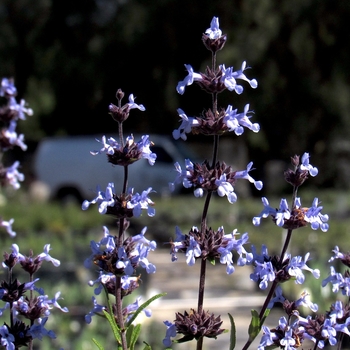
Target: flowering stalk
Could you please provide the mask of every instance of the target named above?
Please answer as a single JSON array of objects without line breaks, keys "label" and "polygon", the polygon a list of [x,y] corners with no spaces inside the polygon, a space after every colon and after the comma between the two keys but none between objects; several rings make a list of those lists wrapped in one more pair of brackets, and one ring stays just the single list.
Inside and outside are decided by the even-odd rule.
[{"label": "flowering stalk", "polygon": [[[33,339],[42,339],[44,335],[52,338],[56,338],[55,333],[51,330],[46,330],[45,325],[51,312],[54,307],[59,309],[63,312],[68,312],[67,307],[61,307],[58,302],[61,293],[57,292],[52,300],[45,294],[43,289],[35,286],[39,279],[34,279],[34,275],[40,268],[44,261],[49,261],[56,267],[60,265],[60,261],[54,258],[49,254],[50,244],[44,245],[44,251],[35,257],[31,251],[29,256],[25,256],[19,252],[19,248],[17,244],[12,244],[12,254],[4,253],[3,267],[8,269],[8,279],[0,282],[0,298],[6,305],[0,309],[2,314],[5,309],[9,309],[10,315],[10,323],[0,327],[1,343],[8,350],[17,349],[25,345],[29,349],[33,349]],[[13,269],[16,264],[20,264],[23,270],[29,274],[29,282],[21,284],[18,280],[13,278]],[[29,324],[25,324],[25,320],[29,320]],[[38,293],[38,296],[34,296],[34,292]],[[25,295],[29,291],[29,297]]]},{"label": "flowering stalk", "polygon": [[[122,190],[120,194],[115,193],[114,183],[109,183],[105,192],[97,188],[97,197],[91,201],[83,201],[82,210],[87,210],[91,204],[98,204],[100,214],[111,214],[117,219],[118,227],[118,235],[114,236],[110,234],[108,228],[104,226],[104,237],[98,242],[91,241],[92,255],[84,262],[87,268],[92,262],[100,268],[100,275],[98,280],[89,282],[91,286],[99,284],[95,291],[96,295],[100,294],[101,290],[105,290],[108,302],[113,307],[108,307],[98,304],[95,296],[93,299],[94,307],[90,313],[86,315],[86,322],[90,323],[93,315],[98,314],[106,317],[116,335],[116,341],[123,350],[132,349],[134,345],[127,341],[137,341],[139,328],[132,328],[132,323],[138,314],[143,310],[148,317],[152,314],[146,308],[154,299],[163,295],[158,294],[143,304],[139,304],[139,297],[133,305],[123,306],[123,298],[139,287],[140,276],[135,276],[136,268],[143,267],[147,273],[155,273],[156,267],[148,261],[148,253],[156,249],[156,242],[145,239],[146,227],[137,235],[126,238],[126,231],[129,226],[131,217],[139,217],[144,209],[150,217],[155,216],[154,204],[149,196],[153,188],[149,188],[140,194],[134,192],[133,188],[128,187],[128,174],[129,166],[143,158],[147,159],[150,165],[154,165],[157,156],[151,150],[152,143],[147,135],[143,135],[140,141],[135,142],[133,135],[128,136],[124,141],[123,128],[123,123],[128,119],[130,110],[135,108],[144,111],[146,107],[136,104],[133,94],[129,95],[129,102],[123,105],[124,92],[119,89],[116,94],[118,105],[110,104],[109,109],[110,115],[118,124],[118,140],[111,137],[107,139],[104,135],[99,141],[103,145],[99,151],[91,151],[91,155],[106,154],[108,162],[124,168],[124,178],[122,182]],[[134,338],[126,337],[128,329],[133,330]],[[108,295],[113,295],[115,300],[111,302]],[[98,344],[97,340],[93,341]]]},{"label": "flowering stalk", "polygon": [[[300,199],[297,195],[298,188],[305,182],[309,175],[316,176],[319,170],[309,163],[309,154],[305,152],[300,161],[299,155],[292,158],[293,170],[289,169],[285,172],[285,180],[293,186],[292,204],[290,210],[285,198],[281,200],[279,209],[275,209],[270,206],[266,198],[262,199],[264,208],[258,216],[253,218],[253,225],[259,225],[261,218],[265,218],[271,216],[275,224],[287,230],[286,238],[280,256],[272,257],[268,255],[266,247],[262,248],[262,255],[258,255],[253,248],[255,270],[251,277],[252,280],[260,281],[259,287],[263,289],[267,288],[268,282],[272,282],[268,295],[256,321],[259,324],[258,331],[263,328],[265,334],[261,341],[259,349],[264,349],[265,346],[273,343],[282,347],[288,342],[290,345],[300,343],[300,331],[294,333],[289,324],[289,319],[280,319],[281,338],[267,341],[269,330],[263,325],[266,318],[266,315],[276,302],[281,302],[287,305],[279,285],[284,282],[290,279],[295,279],[295,283],[302,284],[304,280],[302,269],[311,271],[315,278],[319,278],[320,273],[318,269],[312,270],[305,264],[309,257],[309,252],[302,261],[302,257],[291,257],[287,252],[293,231],[299,228],[304,227],[310,224],[311,228],[315,230],[319,228],[323,231],[328,231],[328,216],[321,214],[322,207],[318,207],[318,200],[316,197],[311,208],[302,208]],[[243,348],[243,350],[248,349],[257,334],[252,334]],[[296,309],[297,305],[293,304],[294,309],[290,308],[289,313],[289,317],[296,314]],[[317,305],[310,307],[313,311],[317,310]],[[287,336],[288,340],[284,337]]]},{"label": "flowering stalk", "polygon": [[[28,148],[24,142],[24,134],[17,135],[16,129],[18,121],[26,119],[26,115],[31,116],[33,113],[32,109],[26,107],[26,103],[24,99],[22,99],[19,104],[16,99],[17,91],[13,79],[4,78],[1,80],[0,93],[0,122],[1,126],[0,137],[0,187],[3,188],[8,186],[12,186],[16,190],[20,188],[20,182],[24,180],[24,175],[18,171],[20,164],[17,160],[11,166],[7,167],[2,163],[3,154],[17,146],[19,147],[24,151]],[[0,219],[0,226],[5,227],[8,233],[13,238],[17,233],[11,229],[14,219],[7,221]]]},{"label": "flowering stalk", "polygon": [[[55,266],[60,266],[60,261],[49,255],[50,244],[46,244],[42,253],[34,257],[32,250],[28,256],[21,255],[17,244],[12,244],[12,253],[4,253],[4,259],[2,265],[7,271],[7,279],[0,281],[0,298],[5,304],[0,309],[0,317],[4,314],[5,310],[9,309],[9,324],[5,323],[0,328],[0,341],[2,348],[9,350],[16,350],[24,346],[33,349],[33,339],[41,339],[45,336],[56,338],[55,333],[51,330],[46,330],[45,325],[53,307],[57,308],[64,312],[68,312],[68,308],[59,306],[60,292],[57,292],[54,298],[50,299],[45,294],[43,289],[35,286],[39,279],[34,279],[34,275],[40,268],[44,261],[49,261]],[[0,156],[2,160],[3,153],[18,145],[24,152],[27,148],[24,142],[23,134],[18,135],[16,131],[17,121],[26,119],[26,115],[31,116],[34,112],[26,106],[26,102],[22,99],[19,104],[16,99],[17,91],[13,79],[2,78],[0,92],[0,121],[1,125],[0,140]],[[19,163],[17,160],[12,166],[6,167],[0,162],[0,187],[12,186],[16,190],[20,188],[20,181],[24,181],[24,175],[18,171]],[[15,278],[13,270],[16,264],[20,264],[22,268],[29,276],[27,283],[21,283]],[[13,218],[9,221],[0,220],[0,225],[4,227],[13,238],[17,234],[12,230]]]},{"label": "flowering stalk", "polygon": [[197,311],[193,309],[189,312],[177,313],[175,323],[164,322],[167,327],[167,334],[163,342],[166,347],[171,345],[171,339],[176,333],[184,335],[178,342],[188,341],[193,339],[197,339],[197,350],[202,349],[204,337],[217,337],[225,330],[220,328],[222,322],[220,318],[203,311],[206,273],[206,265],[208,261],[213,263],[217,258],[222,263],[227,265],[227,273],[231,274],[234,270],[231,251],[236,250],[240,256],[238,260],[241,266],[247,263],[246,251],[242,245],[248,241],[248,235],[244,234],[242,239],[236,239],[236,229],[230,234],[225,234],[222,226],[215,232],[208,224],[208,214],[211,198],[215,191],[220,197],[227,196],[229,202],[234,203],[237,199],[234,189],[234,185],[237,179],[246,179],[253,183],[258,190],[262,189],[262,183],[253,179],[249,174],[253,163],[248,164],[247,169],[243,171],[233,171],[231,167],[218,160],[219,144],[219,136],[232,130],[237,135],[242,135],[245,126],[255,132],[259,132],[259,124],[252,124],[249,120],[250,116],[249,105],[246,105],[243,113],[239,113],[230,106],[225,109],[218,109],[218,94],[225,90],[234,91],[239,94],[243,92],[243,87],[237,84],[237,79],[246,80],[252,88],[257,88],[257,81],[248,79],[244,73],[247,64],[243,62],[240,70],[234,71],[232,67],[227,68],[223,65],[216,66],[217,52],[223,48],[227,39],[220,29],[218,19],[214,17],[210,26],[202,36],[202,40],[205,46],[212,54],[212,62],[211,67],[207,67],[205,73],[196,73],[190,65],[185,65],[189,75],[183,80],[179,82],[176,89],[179,94],[183,94],[186,86],[196,83],[206,92],[212,95],[212,108],[197,117],[188,117],[182,109],[177,109],[182,122],[179,128],[173,131],[173,138],[187,140],[187,133],[201,134],[213,136],[213,147],[211,163],[206,160],[201,164],[193,164],[189,159],[185,159],[185,170],[181,168],[180,164],[176,163],[175,167],[178,175],[174,182],[170,184],[170,189],[174,189],[176,183],[182,182],[185,188],[193,187],[195,197],[201,197],[206,193],[199,231],[194,225],[188,235],[184,235],[177,229],[175,242],[171,242],[172,261],[177,260],[176,253],[180,251],[186,254],[186,261],[189,266],[193,265],[196,259],[201,259]]}]

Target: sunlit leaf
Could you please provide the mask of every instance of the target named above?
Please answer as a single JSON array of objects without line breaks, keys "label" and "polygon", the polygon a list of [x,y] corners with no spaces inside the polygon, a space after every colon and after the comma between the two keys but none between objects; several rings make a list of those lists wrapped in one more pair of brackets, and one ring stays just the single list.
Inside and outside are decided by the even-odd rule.
[{"label": "sunlit leaf", "polygon": [[231,326],[230,335],[230,341],[229,350],[233,350],[235,348],[236,342],[236,329],[234,320],[231,314],[228,313],[228,314],[230,321]]}]

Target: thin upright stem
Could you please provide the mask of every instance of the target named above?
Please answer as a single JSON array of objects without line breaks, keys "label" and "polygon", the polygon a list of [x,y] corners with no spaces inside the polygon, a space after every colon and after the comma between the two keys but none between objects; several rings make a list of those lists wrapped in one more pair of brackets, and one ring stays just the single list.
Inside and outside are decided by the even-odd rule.
[{"label": "thin upright stem", "polygon": [[[202,259],[201,264],[199,282],[198,299],[198,303],[197,312],[200,314],[203,310],[204,298],[205,286],[207,259]],[[212,192],[208,192],[206,198],[205,203],[203,209],[201,220],[201,230],[202,240],[206,239],[205,235],[207,230],[207,216],[212,195]],[[212,168],[214,168],[217,161],[219,141],[219,135],[214,135],[213,147],[212,160]],[[212,105],[214,115],[218,114],[217,113],[217,94],[213,92],[212,97]],[[201,350],[203,346],[203,336],[197,340],[197,350]],[[214,53],[212,61],[212,68],[215,70],[216,58]]]},{"label": "thin upright stem", "polygon": [[[12,328],[14,324],[13,309],[13,302],[10,302],[10,325]],[[8,284],[11,285],[13,281],[12,280],[12,269],[11,267],[8,271]]]},{"label": "thin upright stem", "polygon": [[292,229],[288,229],[287,234],[282,250],[280,257],[280,258],[279,262],[280,266],[283,260],[284,255],[285,255],[289,245],[291,238],[293,230]]},{"label": "thin upright stem", "polygon": [[203,337],[202,337],[198,339],[197,343],[196,350],[201,350],[203,346]]},{"label": "thin upright stem", "polygon": [[[116,303],[117,319],[118,325],[121,331],[121,335],[122,347],[123,350],[127,350],[126,332],[125,331],[124,326],[124,322],[122,308],[122,296],[121,277],[116,275],[115,296]],[[124,218],[119,219],[119,232],[117,242],[117,246],[118,248],[122,246],[123,242],[124,232]]]},{"label": "thin upright stem", "polygon": [[116,295],[116,301],[117,315],[118,325],[121,331],[121,335],[120,333],[122,344],[122,348],[123,350],[127,350],[126,332],[125,331],[124,327],[124,323],[122,311],[122,306],[121,285],[121,277],[116,276],[116,287],[115,291]]},{"label": "thin upright stem", "polygon": [[[115,294],[116,308],[118,325],[121,331],[121,335],[120,333],[122,344],[122,349],[127,350],[126,331],[125,333],[124,324],[122,298],[122,293],[121,278],[120,276],[116,276]],[[125,219],[121,218],[119,221],[119,231],[117,239],[117,245],[116,250],[123,246],[124,236],[124,223]],[[122,193],[126,193],[128,180],[128,166],[124,166],[124,177]],[[119,121],[118,125],[119,139],[120,143],[124,148],[123,129],[123,124]],[[120,108],[121,101],[119,101],[119,106]]]}]

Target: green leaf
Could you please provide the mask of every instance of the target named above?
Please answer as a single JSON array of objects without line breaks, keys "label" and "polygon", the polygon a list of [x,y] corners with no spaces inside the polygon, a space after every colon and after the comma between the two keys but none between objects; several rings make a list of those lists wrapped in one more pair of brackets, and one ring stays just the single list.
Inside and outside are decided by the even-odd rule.
[{"label": "green leaf", "polygon": [[116,322],[114,315],[112,305],[109,296],[109,294],[105,285],[103,285],[105,291],[107,302],[109,312],[103,310],[104,314],[108,321],[113,332],[113,333],[118,345],[121,345],[122,343],[121,334],[121,330],[117,323]]},{"label": "green leaf", "polygon": [[92,340],[96,346],[97,346],[99,350],[104,350],[103,346],[94,338],[92,338]]},{"label": "green leaf", "polygon": [[116,323],[114,316],[111,316],[111,314],[104,310],[103,311],[110,325],[114,335],[116,342],[117,340],[118,345],[122,344],[121,337],[121,331],[119,327]]},{"label": "green leaf", "polygon": [[145,350],[152,350],[152,348],[148,343],[144,342],[144,344],[146,344],[144,348],[142,349]]},{"label": "green leaf", "polygon": [[249,334],[249,341],[252,342],[257,336],[260,333],[261,325],[258,312],[255,310],[251,310],[251,313],[252,317],[248,332]]},{"label": "green leaf", "polygon": [[141,331],[141,324],[136,324],[138,325],[130,325],[127,329],[126,336],[128,347],[128,349],[133,350]]},{"label": "green leaf", "polygon": [[141,305],[139,307],[135,312],[134,314],[129,320],[126,325],[126,327],[129,327],[134,321],[141,312],[149,305],[155,300],[161,297],[166,295],[168,293],[161,293],[152,297]]},{"label": "green leaf", "polygon": [[236,342],[236,329],[234,320],[231,314],[229,312],[228,314],[230,321],[231,326],[230,337],[230,341],[229,350],[233,350],[235,348]]},{"label": "green leaf", "polygon": [[271,310],[272,309],[266,309],[261,321],[260,326],[260,330],[263,325]]},{"label": "green leaf", "polygon": [[207,258],[207,259],[211,264],[215,266],[216,263],[215,258]]}]

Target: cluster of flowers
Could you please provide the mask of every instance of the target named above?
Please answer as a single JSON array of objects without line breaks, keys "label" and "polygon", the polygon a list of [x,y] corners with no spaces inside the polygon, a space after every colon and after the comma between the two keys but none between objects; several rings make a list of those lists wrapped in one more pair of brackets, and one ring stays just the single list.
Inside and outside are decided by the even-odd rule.
[{"label": "cluster of flowers", "polygon": [[[223,64],[215,68],[216,52],[222,49],[226,41],[226,37],[219,28],[218,18],[214,17],[210,26],[201,37],[206,48],[212,52],[213,58],[213,64],[212,68],[207,67],[205,73],[195,73],[191,65],[185,65],[189,75],[183,80],[179,82],[176,89],[179,94],[183,94],[186,86],[196,83],[206,92],[212,95],[215,101],[212,108],[204,112],[200,116],[188,117],[182,109],[177,109],[181,120],[179,128],[173,131],[173,138],[186,140],[188,133],[208,135],[214,135],[213,158],[211,164],[207,159],[202,163],[192,163],[190,159],[185,159],[185,169],[182,169],[179,163],[174,164],[177,174],[174,182],[169,184],[172,191],[177,183],[181,183],[186,188],[193,188],[195,197],[201,197],[206,195],[209,200],[212,193],[216,193],[222,197],[226,196],[230,204],[236,202],[237,198],[234,188],[237,179],[245,179],[254,184],[257,190],[261,190],[263,186],[262,181],[256,181],[249,173],[253,170],[251,161],[244,171],[235,171],[225,163],[216,160],[218,151],[216,141],[220,135],[229,132],[234,132],[237,136],[243,134],[245,127],[257,133],[260,129],[259,124],[250,121],[253,112],[249,110],[249,103],[245,106],[244,111],[240,113],[230,105],[226,108],[218,108],[216,98],[218,94],[225,90],[233,91],[240,95],[243,91],[243,86],[238,84],[237,80],[247,81],[252,88],[258,87],[257,79],[249,79],[244,72],[248,67],[244,61],[240,69],[235,71],[233,67],[226,68]],[[241,238],[237,239],[237,229],[226,235],[223,227],[219,227],[217,231],[212,230],[206,223],[206,218],[202,218],[201,228],[193,227],[188,234],[183,234],[177,227],[175,241],[170,243],[171,247],[172,261],[176,261],[178,251],[186,254],[186,263],[190,266],[194,265],[196,259],[211,261],[217,260],[226,265],[226,274],[232,274],[235,270],[234,265],[233,252],[238,253],[237,265],[241,266],[252,263],[253,255],[246,250],[244,246],[249,240],[248,233],[244,233]],[[183,336],[180,341],[199,340],[204,337],[215,338],[224,331],[221,327],[222,322],[219,316],[203,311],[200,300],[198,309],[183,313],[176,313],[175,322],[165,321],[167,329],[163,344],[168,347],[172,344],[172,338],[179,334]],[[205,292],[199,290],[199,296]],[[207,212],[207,206],[203,212]],[[204,274],[199,278],[205,278]]]},{"label": "cluster of flowers", "polygon": [[[180,251],[186,253],[186,263],[190,266],[194,264],[196,259],[218,260],[227,266],[228,275],[234,272],[232,251],[237,251],[237,266],[251,264],[255,268],[250,277],[262,289],[266,289],[271,282],[270,293],[260,313],[259,322],[263,322],[264,313],[273,307],[275,303],[282,303],[288,317],[281,317],[278,328],[271,330],[262,325],[264,334],[259,345],[259,350],[272,345],[286,349],[293,349],[299,347],[304,339],[313,340],[321,349],[327,341],[333,346],[336,342],[337,331],[349,334],[348,325],[350,321],[348,309],[339,302],[335,303],[326,316],[302,318],[297,308],[301,306],[309,306],[314,313],[319,307],[306,300],[307,292],[301,298],[293,302],[289,302],[283,297],[280,285],[290,279],[301,285],[306,280],[302,270],[310,271],[315,278],[320,278],[320,270],[310,268],[307,264],[310,254],[294,257],[286,253],[288,239],[280,256],[269,256],[266,245],[262,247],[261,255],[257,253],[256,248],[252,245],[252,252],[248,252],[243,246],[249,240],[247,232],[239,239],[235,239],[236,230],[225,236],[223,226],[216,231],[209,229],[204,225],[205,230],[194,227],[184,236],[177,227],[175,242],[171,242],[172,261],[177,261],[176,253]],[[309,225],[315,230],[320,229],[325,232],[329,229],[328,216],[321,213],[322,208],[316,197],[309,208],[302,207],[300,197],[295,196],[297,190],[309,176],[316,176],[319,170],[309,163],[309,153],[304,153],[301,159],[296,155],[292,159],[293,170],[289,169],[285,172],[285,180],[293,186],[293,200],[290,209],[286,199],[282,199],[278,209],[271,207],[266,197],[262,198],[264,208],[259,215],[253,218],[253,225],[260,225],[261,219],[271,216],[275,224],[288,230],[290,239],[292,230]],[[172,190],[176,183],[182,183],[185,188],[194,188],[194,195],[201,198],[205,192],[216,191],[219,196],[227,196],[229,202],[233,204],[237,199],[234,190],[235,179],[241,178],[249,180],[260,191],[263,182],[254,180],[249,174],[252,169],[252,162],[248,164],[246,171],[235,172],[223,162],[213,162],[212,167],[207,160],[202,164],[194,164],[187,158],[184,171],[177,162],[175,166],[178,176],[170,186]],[[233,130],[236,135],[241,135],[245,127],[257,133],[260,129],[259,124],[250,122],[251,112],[247,103],[242,114],[230,105],[225,109],[204,112],[200,117],[188,117],[183,110],[177,109],[181,120],[180,127],[172,133],[174,138],[186,140],[188,133],[211,135],[219,135]],[[205,91],[215,96],[225,89],[241,94],[244,88],[236,83],[238,78],[248,82],[252,88],[257,88],[257,80],[248,79],[244,73],[247,62],[243,62],[240,70],[236,71],[232,68],[226,69],[223,64],[216,68],[207,68],[206,73],[195,73],[190,65],[185,65],[189,75],[177,84],[177,92],[183,94],[186,86],[195,82]],[[202,337],[215,337],[222,333],[220,318],[202,311],[191,310],[190,313],[177,313],[174,323],[168,321],[164,322],[167,328],[166,336],[163,341],[165,346],[171,346],[173,338],[179,334],[183,335],[182,341],[194,338],[198,340]],[[218,19],[214,17],[209,28],[203,35],[202,40],[206,47],[214,54],[223,47],[226,40],[219,27]],[[331,269],[331,276],[322,283],[332,282],[334,291],[340,289],[345,293],[347,289],[347,278]],[[336,257],[345,260],[344,255],[336,251]],[[296,316],[298,320],[293,323],[291,316]],[[245,349],[250,346],[252,340],[248,340]]]},{"label": "cluster of flowers", "polygon": [[[24,134],[17,135],[16,130],[18,120],[26,120],[26,115],[31,116],[33,113],[32,109],[26,107],[26,103],[24,99],[22,99],[19,104],[16,99],[17,91],[13,79],[3,78],[1,82],[0,91],[0,96],[1,100],[0,105],[0,122],[1,126],[0,137],[0,152],[2,156],[5,152],[12,149],[16,146],[18,146],[24,151],[28,148],[24,142]],[[6,167],[0,161],[0,183],[1,187],[11,186],[16,190],[20,188],[20,182],[24,180],[24,175],[18,171],[20,164],[17,160],[10,166]],[[12,229],[13,219],[7,221],[0,219],[0,226],[4,227],[11,236],[15,236],[17,234]]]},{"label": "cluster of flowers", "polygon": [[[92,263],[99,268],[99,275],[97,279],[89,282],[90,286],[95,286],[94,293],[97,297],[104,289],[109,296],[115,297],[112,303],[113,315],[117,324],[122,329],[140,307],[141,297],[137,298],[135,302],[122,307],[123,298],[139,287],[140,275],[136,277],[136,269],[143,268],[150,274],[155,273],[157,267],[148,261],[148,254],[156,249],[156,242],[145,239],[146,227],[138,235],[125,237],[132,217],[139,217],[144,209],[151,218],[155,215],[154,204],[149,196],[153,189],[151,187],[140,193],[134,193],[133,187],[127,187],[128,179],[126,174],[121,193],[116,193],[114,183],[109,183],[105,191],[101,191],[97,186],[97,196],[91,201],[85,200],[82,204],[82,209],[87,210],[91,204],[97,204],[100,214],[109,214],[116,218],[119,229],[117,235],[111,235],[107,227],[103,227],[104,233],[102,239],[97,242],[91,241],[90,247],[92,252],[90,256],[84,263],[88,269]],[[116,94],[118,105],[110,104],[109,109],[110,115],[119,125],[119,139],[102,137],[102,140],[96,140],[103,145],[100,150],[89,152],[93,155],[106,154],[108,162],[116,166],[122,166],[126,169],[140,159],[147,159],[150,165],[154,165],[157,155],[150,150],[152,143],[147,135],[142,136],[137,143],[132,134],[124,139],[123,132],[123,122],[127,120],[131,109],[145,110],[144,106],[135,103],[135,98],[131,93],[128,103],[122,105],[123,91],[119,89]],[[98,314],[103,316],[103,311],[109,312],[107,306],[98,303],[97,298],[92,296],[93,308],[85,317],[87,323],[91,322],[93,316]],[[144,307],[143,311],[149,318],[152,312]]]},{"label": "cluster of flowers", "polygon": [[[98,242],[92,241],[90,245],[93,253],[86,259],[84,264],[86,268],[90,268],[92,262],[99,267],[99,276],[96,280],[88,282],[90,286],[98,285],[94,291],[95,295],[99,295],[102,291],[104,286],[110,295],[115,295],[116,285],[116,276],[121,276],[121,285],[123,297],[130,294],[139,287],[140,276],[134,276],[135,269],[140,266],[145,269],[147,273],[155,273],[157,267],[148,261],[148,255],[150,251],[154,251],[157,246],[155,241],[150,241],[145,238],[146,227],[142,230],[140,234],[125,239],[122,246],[117,249],[116,242],[116,237],[110,234],[108,228],[104,227],[104,234],[102,239]],[[86,315],[85,319],[87,323],[91,322],[93,316],[97,314],[102,314],[102,310],[107,310],[106,306],[99,304],[93,295],[92,299],[94,306],[92,310]],[[138,297],[135,302],[124,307],[123,314],[127,320],[131,318],[132,313],[137,310],[140,305],[141,297]],[[151,317],[151,311],[145,308],[144,312],[147,317]]]},{"label": "cluster of flowers", "polygon": [[[45,336],[52,338],[57,338],[53,330],[46,330],[45,326],[53,308],[57,308],[64,312],[68,312],[67,307],[61,307],[58,302],[61,293],[57,292],[53,298],[48,298],[43,289],[35,286],[39,279],[34,279],[34,275],[40,268],[44,261],[49,261],[56,267],[60,265],[60,261],[49,255],[50,244],[45,244],[43,252],[34,257],[31,250],[29,256],[22,255],[17,244],[12,244],[12,250],[10,254],[4,252],[3,268],[7,270],[6,279],[0,281],[0,299],[5,303],[0,309],[0,316],[4,316],[7,309],[9,314],[9,322],[3,324],[0,328],[0,343],[3,349],[14,350],[24,346],[33,349],[33,339],[41,340]],[[26,115],[31,116],[34,112],[26,106],[26,102],[22,99],[19,104],[16,99],[17,90],[12,79],[2,78],[0,92],[0,120],[1,124],[0,141],[0,155],[16,146],[20,147],[24,152],[27,148],[23,134],[17,135],[16,128],[18,120],[26,120]],[[17,161],[12,165],[6,168],[1,162],[0,167],[0,183],[1,187],[11,186],[16,190],[20,188],[20,181],[24,181],[24,175],[18,171],[20,163]],[[18,263],[29,276],[27,283],[21,283],[14,276],[14,268]],[[9,235],[13,237],[17,234],[12,230],[13,219],[6,221],[0,219],[0,225],[6,228]]]},{"label": "cluster of flowers", "polygon": [[[299,187],[309,178],[318,175],[318,169],[310,164],[309,152],[291,158],[292,169],[288,169],[284,174],[284,178],[294,188],[290,207],[285,198],[281,199],[279,208],[271,207],[266,197],[262,197],[263,209],[252,221],[254,225],[259,226],[262,218],[271,217],[274,223],[288,232],[280,255],[269,255],[267,247],[263,245],[259,254],[253,244],[249,252],[246,246],[249,241],[248,232],[238,238],[237,229],[226,235],[222,226],[215,231],[206,223],[211,195],[215,193],[233,203],[238,199],[233,189],[237,179],[246,179],[260,191],[263,186],[262,181],[257,181],[250,175],[253,163],[248,164],[246,170],[235,171],[224,162],[217,160],[219,135],[233,131],[237,136],[242,135],[245,128],[258,133],[261,126],[250,121],[252,114],[247,103],[241,114],[230,105],[226,108],[217,108],[217,95],[226,89],[241,94],[244,86],[238,84],[236,80],[243,80],[255,89],[258,85],[256,79],[249,79],[245,74],[248,65],[244,61],[238,71],[224,65],[216,66],[216,53],[223,48],[227,39],[220,29],[218,17],[214,17],[209,27],[202,36],[203,45],[212,53],[212,68],[207,67],[205,73],[196,73],[190,65],[185,65],[188,74],[176,87],[177,92],[182,95],[186,87],[195,83],[203,90],[213,96],[213,106],[199,116],[189,117],[179,108],[180,127],[172,132],[174,139],[186,140],[189,133],[214,136],[212,162],[195,163],[186,158],[184,170],[179,163],[175,163],[176,179],[168,185],[172,191],[179,182],[186,188],[193,188],[195,197],[206,197],[200,228],[194,226],[184,235],[177,226],[175,240],[170,242],[172,262],[178,260],[177,253],[185,253],[187,265],[193,266],[197,260],[201,260],[201,271],[198,295],[198,308],[176,313],[174,321],[164,321],[167,330],[162,345],[169,347],[175,342],[197,341],[197,349],[201,349],[204,337],[215,338],[224,332],[221,317],[203,310],[205,263],[217,261],[225,265],[227,274],[235,272],[234,262],[237,266],[252,265],[253,271],[249,278],[263,290],[270,288],[269,292],[258,316],[251,321],[257,325],[255,334],[251,334],[243,349],[247,349],[262,329],[263,334],[258,349],[277,347],[290,350],[299,348],[305,339],[313,341],[318,348],[339,343],[342,334],[350,335],[350,320],[349,307],[340,301],[335,302],[325,315],[301,317],[300,307],[307,307],[314,313],[318,311],[318,305],[308,301],[308,293],[304,292],[298,300],[290,301],[283,296],[281,284],[293,279],[297,285],[305,282],[304,270],[310,272],[317,280],[320,276],[320,271],[307,265],[311,254],[293,256],[287,252],[293,230],[306,226],[326,232],[329,228],[327,215],[323,213],[317,197],[310,207],[302,207],[300,198],[296,195]],[[88,268],[92,262],[99,267],[99,277],[94,281],[90,281],[91,286],[97,285],[95,295],[100,294],[103,289],[116,297],[116,303],[113,307],[114,316],[119,325],[123,325],[121,319],[128,320],[139,307],[140,299],[125,307],[118,315],[118,287],[123,298],[139,286],[139,276],[134,275],[139,265],[149,273],[155,273],[156,267],[148,261],[148,253],[156,248],[156,243],[145,238],[146,227],[139,235],[127,238],[123,237],[129,225],[128,218],[140,216],[145,209],[150,217],[156,215],[149,195],[153,188],[134,194],[132,188],[127,188],[127,177],[120,195],[115,192],[113,183],[108,184],[105,193],[98,188],[96,199],[83,202],[81,209],[85,210],[92,204],[97,204],[100,214],[111,214],[119,220],[119,235],[111,235],[105,226],[104,235],[100,242],[91,241],[92,255],[85,261]],[[120,105],[125,93],[118,89],[117,94],[118,106],[111,104],[108,111],[119,125],[119,139],[102,137],[102,149],[90,154],[106,154],[110,163],[125,167],[142,158],[146,158],[151,166],[157,157],[151,150],[152,143],[147,134],[137,143],[131,135],[124,140],[121,125],[129,116],[130,109],[146,110],[143,105],[137,105],[132,94],[128,104]],[[340,291],[344,295],[350,297],[350,272],[338,273],[332,266],[329,277],[323,280],[322,286],[332,283],[334,293]],[[266,315],[279,302],[287,315],[280,318],[278,327],[271,329],[264,325]],[[90,323],[93,315],[100,314],[108,309],[92,297],[94,307],[86,316],[86,321]],[[336,246],[331,262],[338,258],[349,268],[350,255],[341,253]],[[149,317],[150,311],[144,310]],[[181,339],[173,339],[181,335]]]},{"label": "cluster of flowers", "polygon": [[[61,293],[57,292],[53,298],[49,298],[45,293],[43,289],[35,286],[39,279],[34,279],[34,275],[40,268],[44,261],[49,261],[56,267],[60,265],[60,261],[54,258],[49,254],[50,244],[45,245],[43,252],[34,257],[31,251],[28,257],[20,253],[19,248],[17,244],[13,244],[11,254],[5,253],[2,265],[7,271],[8,279],[0,281],[0,298],[5,304],[0,309],[0,315],[3,315],[6,309],[10,309],[10,324],[5,323],[0,328],[0,342],[3,347],[8,350],[13,350],[23,346],[29,346],[35,338],[41,340],[45,336],[52,338],[56,338],[54,331],[45,329],[45,325],[54,307],[64,312],[68,312],[67,307],[61,307],[58,302]],[[18,263],[29,276],[29,282],[25,283],[20,283],[17,278],[13,278],[13,269]],[[25,324],[24,320],[28,320],[29,324]],[[38,294],[34,297],[34,292]]]},{"label": "cluster of flowers", "polygon": [[[272,329],[265,326],[262,327],[264,333],[261,339],[258,349],[261,350],[274,346],[286,349],[296,349],[306,340],[312,341],[317,348],[323,349],[327,344],[333,346],[341,344],[342,339],[344,335],[350,336],[350,311],[347,303],[344,303],[340,300],[335,301],[330,308],[325,314],[311,315],[302,317],[298,307],[305,306],[310,308],[314,313],[318,311],[318,305],[314,304],[307,300],[308,294],[304,292],[301,298],[294,302],[290,302],[283,297],[282,290],[279,286],[275,292],[275,296],[271,301],[269,308],[272,308],[275,303],[281,303],[284,311],[288,317],[282,316],[279,320],[279,325]],[[334,293],[340,292],[349,299],[350,293],[350,286],[349,271],[341,272],[336,272],[335,268],[331,266],[330,270],[330,275],[322,281],[322,287],[325,287],[329,282],[333,285],[332,289]],[[346,268],[350,268],[350,254],[340,252],[338,246],[333,249],[334,255],[328,262],[332,262],[338,258]],[[319,272],[314,271],[314,275],[319,276]]]}]

